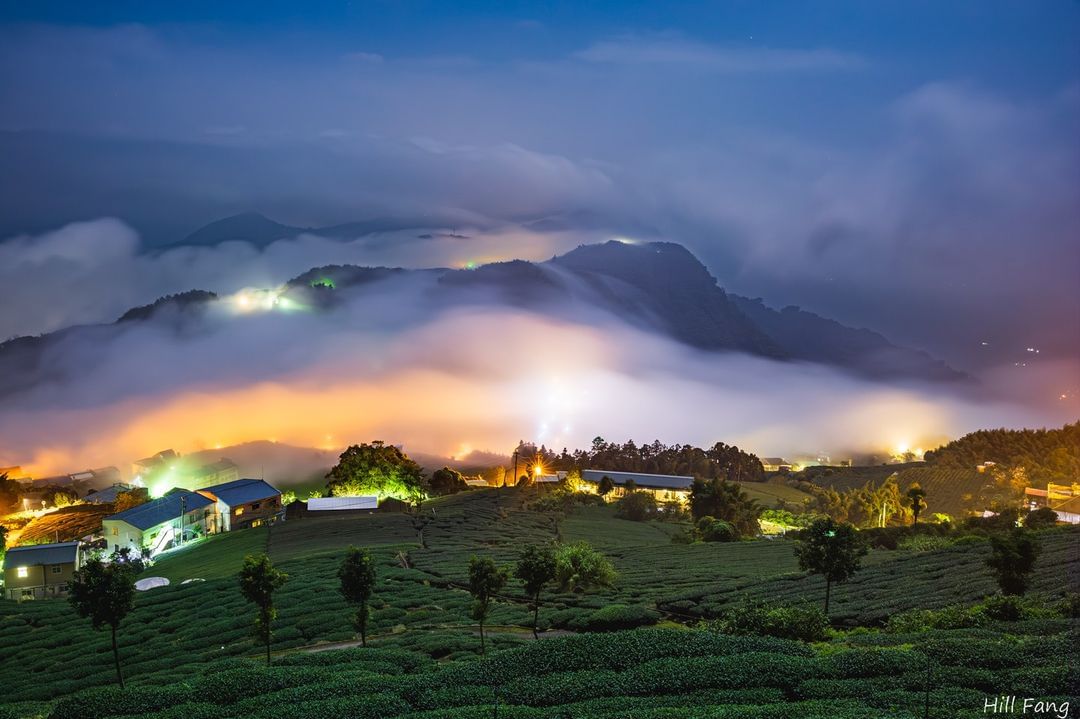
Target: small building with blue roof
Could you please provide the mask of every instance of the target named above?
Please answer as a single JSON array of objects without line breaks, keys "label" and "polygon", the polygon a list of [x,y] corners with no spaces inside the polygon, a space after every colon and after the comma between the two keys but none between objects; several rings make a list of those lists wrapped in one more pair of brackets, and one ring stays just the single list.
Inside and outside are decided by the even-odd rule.
[{"label": "small building with blue roof", "polygon": [[102,523],[108,553],[127,547],[137,554],[145,550],[153,556],[184,541],[221,531],[213,500],[199,493],[183,489],[173,489],[163,496],[119,513],[103,518]]},{"label": "small building with blue roof", "polygon": [[219,517],[220,531],[231,531],[237,529],[260,526],[284,519],[284,510],[281,499],[281,492],[261,479],[239,479],[198,490],[200,494],[214,502],[216,512]]}]

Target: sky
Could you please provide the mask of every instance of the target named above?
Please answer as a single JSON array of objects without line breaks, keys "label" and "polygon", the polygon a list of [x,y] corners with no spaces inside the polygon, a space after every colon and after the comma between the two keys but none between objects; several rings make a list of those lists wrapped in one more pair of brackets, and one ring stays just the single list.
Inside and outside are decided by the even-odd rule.
[{"label": "sky", "polygon": [[[543,259],[582,243],[618,238],[680,242],[702,260],[724,288],[778,307],[794,304],[853,326],[868,327],[994,382],[1030,386],[1038,373],[1063,394],[1080,395],[1080,143],[1080,4],[1062,2],[801,2],[647,3],[210,2],[0,3],[0,336],[35,334],[79,323],[110,321],[128,307],[192,287],[224,292],[284,281],[315,265],[341,261],[426,267],[515,258]],[[247,211],[299,228],[368,220],[404,229],[345,244],[301,237],[270,246],[164,250],[211,221]],[[418,244],[416,229],[468,236]]]}]

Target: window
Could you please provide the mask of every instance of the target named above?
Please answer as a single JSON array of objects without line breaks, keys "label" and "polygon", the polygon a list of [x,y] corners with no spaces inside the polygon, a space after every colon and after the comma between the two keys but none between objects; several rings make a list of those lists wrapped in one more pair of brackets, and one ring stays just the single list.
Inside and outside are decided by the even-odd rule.
[{"label": "window", "polygon": [[22,597],[27,598],[33,598],[35,595],[33,589],[23,589],[21,593]]},{"label": "window", "polygon": [[114,536],[118,536],[119,534],[119,529],[116,525],[111,528],[111,535]]},{"label": "window", "polygon": [[260,508],[260,503],[256,502],[251,504],[251,508],[252,510],[256,510]]},{"label": "window", "polygon": [[53,565],[51,568],[51,572],[54,574],[58,574],[62,572],[62,566],[60,565]]},{"label": "window", "polygon": [[16,574],[18,578],[28,578],[28,567],[23,566],[21,567],[17,567]]},{"label": "window", "polygon": [[242,515],[244,512],[243,506],[235,510],[235,515],[238,516]]}]

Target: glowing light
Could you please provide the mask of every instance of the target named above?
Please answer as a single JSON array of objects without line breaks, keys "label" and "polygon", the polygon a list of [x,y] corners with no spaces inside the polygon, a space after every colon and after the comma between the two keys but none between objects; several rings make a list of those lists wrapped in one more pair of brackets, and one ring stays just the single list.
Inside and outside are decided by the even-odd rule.
[{"label": "glowing light", "polygon": [[542,475],[543,471],[542,465],[538,463],[534,466],[534,472],[538,477]]}]

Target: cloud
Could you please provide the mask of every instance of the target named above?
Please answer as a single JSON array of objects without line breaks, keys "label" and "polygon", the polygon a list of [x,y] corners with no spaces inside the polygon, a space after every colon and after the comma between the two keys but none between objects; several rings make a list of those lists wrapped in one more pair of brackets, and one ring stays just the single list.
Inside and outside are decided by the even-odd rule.
[{"label": "cloud", "polygon": [[302,234],[258,248],[244,242],[229,242],[213,247],[181,247],[153,253],[142,253],[137,233],[120,221],[108,218],[72,224],[38,236],[20,236],[0,243],[0,307],[20,308],[18,312],[0,312],[0,339],[48,332],[79,324],[110,322],[132,307],[147,304],[165,295],[198,288],[228,295],[247,287],[275,287],[314,266],[333,264],[356,264],[370,266],[455,267],[508,259],[507,247],[515,248],[511,256],[538,260],[598,237],[583,233],[537,233],[516,226],[458,227],[457,238],[415,229],[370,232],[358,237],[324,237]]},{"label": "cloud", "polygon": [[[1012,348],[1038,343],[1059,356],[1080,355],[1080,336],[1060,330],[1074,322],[1080,297],[1069,271],[1077,265],[1079,96],[1075,79],[1059,84],[1056,76],[1018,90],[987,70],[973,74],[952,62],[891,63],[892,56],[795,45],[769,48],[697,42],[678,35],[641,34],[574,43],[581,56],[568,58],[566,45],[525,38],[494,58],[481,54],[465,63],[402,53],[361,69],[335,49],[290,46],[286,53],[270,39],[237,49],[209,41],[190,28],[25,28],[0,26],[0,100],[5,128],[28,130],[1,135],[0,237],[41,233],[68,222],[113,215],[138,230],[146,246],[159,247],[223,216],[254,210],[296,227],[406,219],[427,229],[468,228],[471,235],[498,229],[507,244],[485,257],[531,256],[536,246],[557,246],[568,236],[667,239],[688,245],[728,289],[781,304],[796,304],[933,352],[961,367],[984,362],[981,339]],[[247,128],[242,134],[206,136],[206,127]],[[138,58],[140,71],[132,74],[118,58]],[[564,236],[538,242],[536,236],[556,230]]]},{"label": "cloud", "polygon": [[669,67],[723,73],[786,72],[812,72],[862,69],[868,63],[856,54],[829,49],[793,49],[750,47],[728,47],[697,42],[675,37],[653,37],[625,36],[618,39],[599,41],[574,54],[575,58],[587,62],[620,65]]},{"label": "cloud", "polygon": [[68,379],[36,382],[0,405],[0,464],[22,464],[36,474],[107,464],[126,466],[130,460],[169,445],[181,451],[262,439],[330,449],[376,437],[405,445],[407,451],[454,454],[462,445],[504,451],[523,437],[555,447],[584,447],[595,436],[709,444],[721,438],[762,454],[834,452],[886,447],[901,442],[927,446],[979,426],[1030,424],[1052,415],[1007,402],[975,401],[929,389],[876,385],[809,365],[782,364],[735,354],[702,353],[596,314],[566,310],[549,317],[512,309],[477,295],[468,305],[440,304],[423,290],[432,280],[423,276],[368,285],[344,296],[344,304],[328,312],[239,313],[231,300],[221,300],[199,319],[166,313],[149,322],[129,324],[91,339],[70,337],[43,362],[52,372],[65,367]]}]

